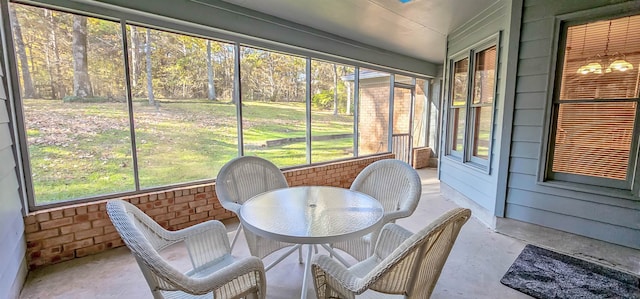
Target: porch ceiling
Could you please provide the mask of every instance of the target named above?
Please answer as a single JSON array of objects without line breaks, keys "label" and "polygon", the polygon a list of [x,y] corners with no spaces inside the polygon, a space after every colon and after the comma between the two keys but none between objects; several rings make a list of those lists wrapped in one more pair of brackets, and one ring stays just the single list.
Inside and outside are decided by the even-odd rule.
[{"label": "porch ceiling", "polygon": [[272,0],[268,1],[258,0],[224,0],[224,1],[337,35],[388,50],[434,63],[441,64],[445,56],[446,35],[454,29],[460,26],[496,1],[497,0],[412,0],[404,4],[398,0],[359,0],[355,1],[333,0]]}]

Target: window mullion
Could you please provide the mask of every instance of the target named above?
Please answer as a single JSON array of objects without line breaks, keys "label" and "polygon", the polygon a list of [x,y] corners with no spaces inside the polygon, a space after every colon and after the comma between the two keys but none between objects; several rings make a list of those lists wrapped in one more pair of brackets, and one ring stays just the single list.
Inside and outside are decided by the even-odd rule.
[{"label": "window mullion", "polygon": [[122,40],[124,69],[126,96],[129,120],[130,135],[131,141],[132,162],[134,174],[135,191],[140,191],[139,171],[138,164],[136,139],[135,124],[133,110],[133,101],[132,92],[128,50],[129,50],[127,32],[127,25],[125,20],[121,20]]}]

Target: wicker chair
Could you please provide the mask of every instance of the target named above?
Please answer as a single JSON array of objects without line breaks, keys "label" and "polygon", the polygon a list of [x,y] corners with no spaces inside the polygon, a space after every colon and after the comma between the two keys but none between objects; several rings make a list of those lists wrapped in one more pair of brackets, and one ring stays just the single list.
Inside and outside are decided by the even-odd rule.
[{"label": "wicker chair", "polygon": [[312,270],[316,292],[319,299],[334,298],[354,298],[362,293],[362,298],[388,298],[392,295],[399,295],[405,298],[420,299],[429,298],[433,290],[452,247],[462,226],[470,217],[471,213],[469,209],[456,208],[441,216],[425,228],[414,234],[395,224],[391,223],[384,225],[372,256],[348,268],[325,255],[315,256],[312,265]]},{"label": "wicker chair", "polygon": [[381,202],[385,212],[379,228],[374,232],[360,238],[331,244],[333,248],[341,249],[349,254],[359,261],[362,261],[371,255],[372,245],[374,245],[381,229],[384,224],[409,216],[415,211],[422,192],[422,186],[420,177],[414,169],[408,164],[402,161],[393,159],[386,159],[372,163],[360,172],[349,189],[367,194]]},{"label": "wicker chair", "polygon": [[[107,213],[121,237],[134,256],[155,298],[266,298],[266,282],[264,266],[261,260],[255,257],[249,257],[237,260],[231,256],[228,236],[223,224],[215,219],[177,231],[166,230],[133,205],[120,199],[107,202]],[[184,241],[188,251],[193,269],[185,273],[181,273],[160,256],[159,252],[171,245]]]},{"label": "wicker chair", "polygon": [[[238,214],[243,203],[254,196],[267,191],[289,187],[286,179],[279,168],[269,161],[262,158],[251,156],[242,156],[234,159],[226,163],[220,170],[216,179],[216,184],[215,188],[217,196],[222,206],[226,209]],[[245,235],[251,255],[262,258],[279,249],[294,245],[261,237],[250,232],[251,231],[244,230]],[[235,244],[239,234],[242,229],[242,225],[240,224],[233,239],[231,247],[233,248]]]}]

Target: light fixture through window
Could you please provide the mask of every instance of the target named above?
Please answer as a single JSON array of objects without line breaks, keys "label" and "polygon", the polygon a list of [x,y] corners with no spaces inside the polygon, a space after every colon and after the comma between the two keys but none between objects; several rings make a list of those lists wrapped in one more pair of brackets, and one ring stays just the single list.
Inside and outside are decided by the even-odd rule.
[{"label": "light fixture through window", "polygon": [[[625,72],[625,71],[633,69],[633,65],[626,60],[626,57],[623,53],[617,52],[613,55],[609,55],[608,48],[610,43],[612,22],[610,19],[609,23],[606,43],[603,55],[598,54],[592,57],[587,58],[584,64],[577,69],[576,73],[584,75],[592,73],[595,74],[611,73],[613,71]],[[626,51],[626,42],[627,44],[630,16],[628,19],[623,50]],[[583,47],[582,54],[584,57],[584,50],[586,41],[587,29],[588,24],[585,24],[585,30],[583,40]]]},{"label": "light fixture through window", "polygon": [[[624,59],[626,58],[624,54],[618,54],[620,55],[616,55],[613,61],[607,68],[607,72],[611,72],[611,70],[614,70],[624,72],[628,70],[632,70],[633,69],[633,65]],[[627,17],[627,26],[625,36],[625,40],[623,50],[623,52],[626,52],[626,48],[628,36],[629,26],[630,21],[631,17]],[[610,30],[609,28],[609,32],[610,34]]]}]

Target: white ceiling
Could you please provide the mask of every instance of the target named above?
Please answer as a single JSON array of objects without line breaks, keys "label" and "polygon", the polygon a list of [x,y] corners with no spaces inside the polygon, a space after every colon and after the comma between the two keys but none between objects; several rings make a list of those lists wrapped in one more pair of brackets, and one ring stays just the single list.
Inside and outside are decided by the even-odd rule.
[{"label": "white ceiling", "polygon": [[413,0],[407,3],[402,3],[398,0],[223,0],[230,3],[271,15],[360,42],[416,58],[439,64],[444,60],[446,40],[445,36],[498,0]]}]

